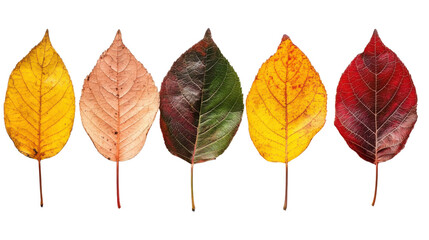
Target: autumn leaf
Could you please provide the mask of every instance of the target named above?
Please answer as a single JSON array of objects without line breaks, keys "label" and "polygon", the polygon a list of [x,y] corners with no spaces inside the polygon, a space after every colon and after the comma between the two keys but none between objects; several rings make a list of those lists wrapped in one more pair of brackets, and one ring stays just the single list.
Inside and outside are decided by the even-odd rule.
[{"label": "autumn leaf", "polygon": [[112,44],[100,57],[90,75],[85,79],[80,100],[80,111],[83,125],[99,153],[109,160],[116,161],[117,189],[117,202],[118,208],[121,208],[119,195],[119,162],[131,159],[139,153],[145,142],[147,134],[153,122],[159,107],[159,95],[157,89],[151,76],[141,63],[137,60],[123,43],[119,29]]},{"label": "autumn leaf", "polygon": [[243,97],[239,79],[234,70],[212,39],[210,30],[208,29],[203,39],[188,50],[177,59],[164,79],[160,93],[160,110],[161,114],[160,123],[166,146],[172,154],[181,158],[191,164],[191,188],[192,208],[193,212],[195,208],[193,193],[193,168],[194,164],[214,159],[225,151],[235,134],[241,121],[243,110]]},{"label": "autumn leaf", "polygon": [[376,177],[374,198],[372,205],[375,205],[378,181],[378,164],[391,159],[402,150],[417,119],[416,109],[417,105],[417,94],[410,75],[407,69],[394,52],[384,45],[375,30],[373,36],[363,52],[356,57],[347,68],[341,78],[337,89],[335,125],[349,146],[363,159],[376,165]]},{"label": "autumn leaf", "polygon": [[300,155],[307,147],[312,139],[325,123],[327,98],[325,89],[317,73],[304,53],[294,45],[288,36],[284,35],[276,53],[267,60],[261,67],[253,83],[246,102],[250,136],[259,153],[268,161],[285,163],[286,169],[286,182],[284,211],[287,207],[287,194],[288,162]]},{"label": "autumn leaf", "polygon": [[7,132],[18,150],[23,154],[31,158],[38,160],[41,205],[43,208],[43,201],[41,175],[41,160],[52,157],[59,153],[66,143],[70,135],[74,121],[75,107],[75,99],[73,87],[67,70],[62,60],[51,44],[49,37],[48,30],[40,43],[31,50],[16,66],[10,76],[4,106],[4,117]]}]

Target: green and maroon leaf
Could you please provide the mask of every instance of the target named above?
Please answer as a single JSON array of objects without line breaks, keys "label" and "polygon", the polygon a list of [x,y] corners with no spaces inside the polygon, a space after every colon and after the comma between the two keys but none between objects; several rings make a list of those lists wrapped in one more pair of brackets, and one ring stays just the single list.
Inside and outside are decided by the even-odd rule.
[{"label": "green and maroon leaf", "polygon": [[160,94],[160,110],[161,114],[160,123],[166,146],[171,153],[191,163],[196,163],[214,159],[225,151],[236,132],[241,121],[244,106],[242,92],[238,76],[232,67],[214,42],[208,29],[203,39],[181,55],[173,65],[162,83]]}]

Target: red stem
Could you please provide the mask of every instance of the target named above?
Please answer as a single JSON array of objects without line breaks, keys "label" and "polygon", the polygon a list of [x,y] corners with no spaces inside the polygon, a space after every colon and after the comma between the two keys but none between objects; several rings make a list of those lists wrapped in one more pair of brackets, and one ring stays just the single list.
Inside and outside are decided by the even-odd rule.
[{"label": "red stem", "polygon": [[376,205],[375,204],[377,192],[378,182],[378,161],[376,164],[376,172],[375,187],[374,197],[373,199],[372,206]]},{"label": "red stem", "polygon": [[119,160],[117,160],[116,163],[117,163],[116,166],[116,177],[117,175],[116,182],[117,198],[117,205],[120,210],[121,206],[120,200],[119,187]]}]

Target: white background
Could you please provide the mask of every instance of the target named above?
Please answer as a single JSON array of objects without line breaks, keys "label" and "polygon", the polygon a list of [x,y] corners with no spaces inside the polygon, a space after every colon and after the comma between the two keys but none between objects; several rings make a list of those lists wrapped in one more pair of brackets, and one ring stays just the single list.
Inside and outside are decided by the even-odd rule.
[{"label": "white background", "polygon": [[[267,1],[161,1],[86,1],[1,1],[0,6],[0,98],[3,102],[9,76],[14,67],[42,38],[48,28],[53,45],[64,61],[73,82],[76,96],[76,118],[69,141],[58,155],[42,162],[45,207],[39,208],[37,161],[25,157],[16,150],[4,127],[0,127],[0,239],[286,239],[427,239],[429,218],[429,161],[426,153],[429,116],[428,73],[429,35],[427,5],[422,1]],[[96,150],[82,126],[78,106],[84,78],[89,74],[101,53],[109,47],[117,30],[121,29],[124,43],[152,75],[158,88],[173,62],[186,50],[202,38],[207,27],[211,28],[214,40],[239,75],[245,97],[261,64],[275,52],[283,34],[288,34],[292,40],[309,58],[320,75],[328,93],[328,113],[325,126],[315,137],[305,152],[290,163],[289,180],[289,206],[286,212],[282,210],[284,193],[284,164],[267,162],[260,156],[250,140],[246,114],[229,148],[216,160],[197,165],[195,169],[195,190],[196,212],[191,212],[190,191],[190,165],[169,153],[165,147],[159,125],[159,112],[150,131],[144,148],[135,158],[120,165],[120,172],[122,209],[116,209],[115,163],[104,159]],[[409,69],[417,89],[419,118],[404,150],[389,162],[380,164],[379,189],[376,207],[371,206],[374,187],[375,166],[362,160],[347,145],[333,125],[336,87],[342,73],[355,56],[364,49],[376,27],[385,44],[395,52]]]}]

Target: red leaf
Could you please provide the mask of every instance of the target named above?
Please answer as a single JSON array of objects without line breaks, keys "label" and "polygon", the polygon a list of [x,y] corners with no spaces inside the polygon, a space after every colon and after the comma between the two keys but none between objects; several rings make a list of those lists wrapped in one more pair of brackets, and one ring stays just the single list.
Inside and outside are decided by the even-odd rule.
[{"label": "red leaf", "polygon": [[416,91],[409,73],[407,69],[394,52],[384,45],[375,30],[373,35],[365,50],[354,59],[342,75],[337,89],[335,125],[349,146],[365,160],[375,164],[389,160],[402,150],[417,119],[416,107],[417,103]]}]

